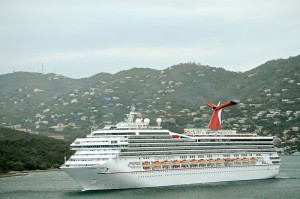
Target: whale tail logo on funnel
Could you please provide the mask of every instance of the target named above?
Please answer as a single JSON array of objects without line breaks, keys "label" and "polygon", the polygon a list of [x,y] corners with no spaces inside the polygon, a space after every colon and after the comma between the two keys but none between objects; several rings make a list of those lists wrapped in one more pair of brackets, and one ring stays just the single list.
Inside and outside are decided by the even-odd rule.
[{"label": "whale tail logo on funnel", "polygon": [[214,111],[212,117],[208,126],[209,129],[212,130],[220,130],[221,128],[221,115],[222,109],[229,106],[236,105],[237,103],[238,102],[230,101],[220,105],[220,102],[217,107],[216,105],[215,105],[210,102],[207,103],[207,105],[213,109],[214,109]]}]

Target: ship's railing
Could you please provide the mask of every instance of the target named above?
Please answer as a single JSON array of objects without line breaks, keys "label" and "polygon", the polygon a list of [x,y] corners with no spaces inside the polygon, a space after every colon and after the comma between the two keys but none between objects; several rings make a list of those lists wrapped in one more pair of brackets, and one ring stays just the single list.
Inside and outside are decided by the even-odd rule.
[{"label": "ship's railing", "polygon": [[187,139],[183,141],[182,139],[128,139],[128,143],[158,143],[169,142],[167,143],[172,142],[195,142],[195,140],[193,140]]},{"label": "ship's railing", "polygon": [[130,136],[129,140],[136,139],[169,139],[167,138],[171,139],[171,136],[170,135],[166,135],[160,134],[156,135],[150,134],[152,135],[138,135]]},{"label": "ship's railing", "polygon": [[121,151],[120,156],[139,156],[148,155],[146,156],[153,155],[178,155],[183,154],[187,155],[192,154],[213,154],[218,153],[222,154],[227,153],[252,153],[271,152],[275,152],[277,151],[273,148],[269,148],[271,149],[259,149],[261,150],[255,149],[232,149],[214,150],[193,150],[195,151],[189,150],[190,151],[182,150],[163,151],[154,151],[136,152],[122,152]]},{"label": "ship's railing", "polygon": [[[128,143],[155,143],[155,142],[159,143],[166,142],[166,143],[173,142],[189,142],[196,143],[194,142],[196,141],[192,139],[141,139],[135,138],[137,139],[127,139]],[[251,140],[240,140],[220,141],[202,140],[196,140],[199,142],[196,142],[197,143],[201,144],[201,143],[209,145],[211,143],[222,143],[226,144],[237,143],[249,143],[249,144],[257,142],[260,143],[265,143],[267,144],[274,143],[270,141],[272,140],[255,140],[257,141]]]},{"label": "ship's railing", "polygon": [[251,146],[247,145],[239,146],[241,145],[237,145],[235,146],[213,146],[215,147],[207,146],[188,146],[190,147],[184,146],[178,146],[162,147],[164,146],[158,147],[145,147],[127,148],[122,150],[122,152],[139,151],[161,151],[178,150],[205,150],[222,149],[226,150],[231,149],[258,149],[256,150],[272,148],[274,147],[271,145],[256,146],[254,145]]},{"label": "ship's railing", "polygon": [[[200,134],[202,135],[198,134],[196,136],[196,134],[194,135],[187,135],[185,136],[194,137],[233,137],[233,135],[231,134]],[[234,137],[257,137],[257,135],[255,134],[249,134],[245,133],[243,134],[235,134]]]},{"label": "ship's railing", "polygon": [[159,147],[163,145],[166,146],[170,145],[175,146],[216,146],[225,145],[229,146],[234,145],[258,145],[256,146],[263,145],[272,145],[273,147],[273,142],[268,141],[266,142],[168,142],[164,141],[166,142],[148,143],[130,142],[129,141],[129,146],[132,147],[136,147],[151,146],[155,147],[155,146]]},{"label": "ship's railing", "polygon": [[248,133],[250,132],[241,133],[240,131],[238,134],[236,130],[214,130],[204,129],[190,128],[188,129],[184,129],[184,134],[188,136],[208,136],[212,135],[219,136],[228,136],[232,135],[237,136],[250,136],[252,137],[258,135],[255,133]]},{"label": "ship's railing", "polygon": [[[98,129],[101,130],[116,130],[125,129],[123,130],[130,129],[144,129],[159,130],[163,128],[160,126],[151,126],[143,124],[138,123],[134,123],[122,122],[123,123],[119,123],[116,125],[105,125],[103,129]],[[95,130],[97,129],[92,129]]]},{"label": "ship's railing", "polygon": [[236,130],[216,130],[202,129],[194,128],[190,128],[188,129],[184,129],[184,133],[187,135],[202,134],[230,134],[234,135],[236,134]]}]

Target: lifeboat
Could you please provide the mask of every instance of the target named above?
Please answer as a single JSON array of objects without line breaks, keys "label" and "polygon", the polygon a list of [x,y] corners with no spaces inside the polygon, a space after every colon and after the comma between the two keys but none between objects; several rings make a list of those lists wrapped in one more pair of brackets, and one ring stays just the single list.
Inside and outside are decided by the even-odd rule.
[{"label": "lifeboat", "polygon": [[147,162],[143,162],[142,165],[148,167],[146,166],[150,166],[150,162],[146,161]]},{"label": "lifeboat", "polygon": [[250,161],[257,161],[257,158],[253,157],[252,158],[251,156]]},{"label": "lifeboat", "polygon": [[188,164],[188,161],[186,160],[181,160],[180,163],[183,164]]},{"label": "lifeboat", "polygon": [[245,162],[248,161],[248,158],[245,158],[245,157],[240,160]]},{"label": "lifeboat", "polygon": [[195,164],[199,163],[198,162],[196,159],[192,159],[191,161],[190,159],[190,163]]},{"label": "lifeboat", "polygon": [[215,159],[208,159],[207,162],[214,163],[215,161]]},{"label": "lifeboat", "polygon": [[220,158],[217,158],[215,161],[219,163],[222,162],[224,162],[224,160]]},{"label": "lifeboat", "polygon": [[181,163],[177,160],[173,160],[171,163],[175,165],[179,164]]},{"label": "lifeboat", "polygon": [[152,163],[156,166],[161,165],[161,162],[160,161],[156,161]]},{"label": "lifeboat", "polygon": [[140,162],[129,162],[128,166],[131,167],[140,167],[141,166]]},{"label": "lifeboat", "polygon": [[227,162],[231,162],[235,160],[232,158],[226,158],[225,161]]},{"label": "lifeboat", "polygon": [[161,163],[161,164],[166,165],[170,164],[171,163],[167,160],[166,160],[162,162]]},{"label": "lifeboat", "polygon": [[206,163],[206,160],[204,159],[199,159],[198,162],[201,163]]}]

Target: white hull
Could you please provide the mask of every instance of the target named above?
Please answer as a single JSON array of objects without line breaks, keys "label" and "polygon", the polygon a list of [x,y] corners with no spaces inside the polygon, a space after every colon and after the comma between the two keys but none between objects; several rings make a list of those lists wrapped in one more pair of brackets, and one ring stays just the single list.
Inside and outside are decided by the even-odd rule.
[{"label": "white hull", "polygon": [[263,165],[241,166],[219,167],[200,168],[178,169],[167,170],[147,171],[114,172],[109,173],[105,173],[105,169],[92,167],[88,168],[61,168],[67,173],[83,187],[83,190],[97,190],[120,189],[167,186],[205,183],[233,181],[251,180],[262,179],[275,178],[279,170],[279,165],[273,165]]}]

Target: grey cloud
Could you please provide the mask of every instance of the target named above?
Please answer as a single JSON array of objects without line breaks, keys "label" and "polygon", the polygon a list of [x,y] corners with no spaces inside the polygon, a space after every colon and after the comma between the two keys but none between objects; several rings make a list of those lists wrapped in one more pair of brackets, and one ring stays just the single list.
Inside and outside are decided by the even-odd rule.
[{"label": "grey cloud", "polygon": [[[298,38],[300,34],[300,15],[297,9],[299,5],[298,1],[291,0],[283,1],[270,0],[264,1],[238,1],[230,0],[224,1],[168,0],[164,1],[156,0],[140,0],[80,1],[72,0],[59,1],[47,0],[43,1],[35,0],[22,1],[2,0],[0,4],[0,74],[11,72],[13,68],[36,71],[42,63],[50,70],[72,77],[88,76],[100,72],[114,72],[135,66],[162,69],[179,62],[193,61],[234,70],[247,70],[270,59],[295,55],[299,53],[300,42]],[[89,69],[86,73],[80,72],[82,68]]]}]

